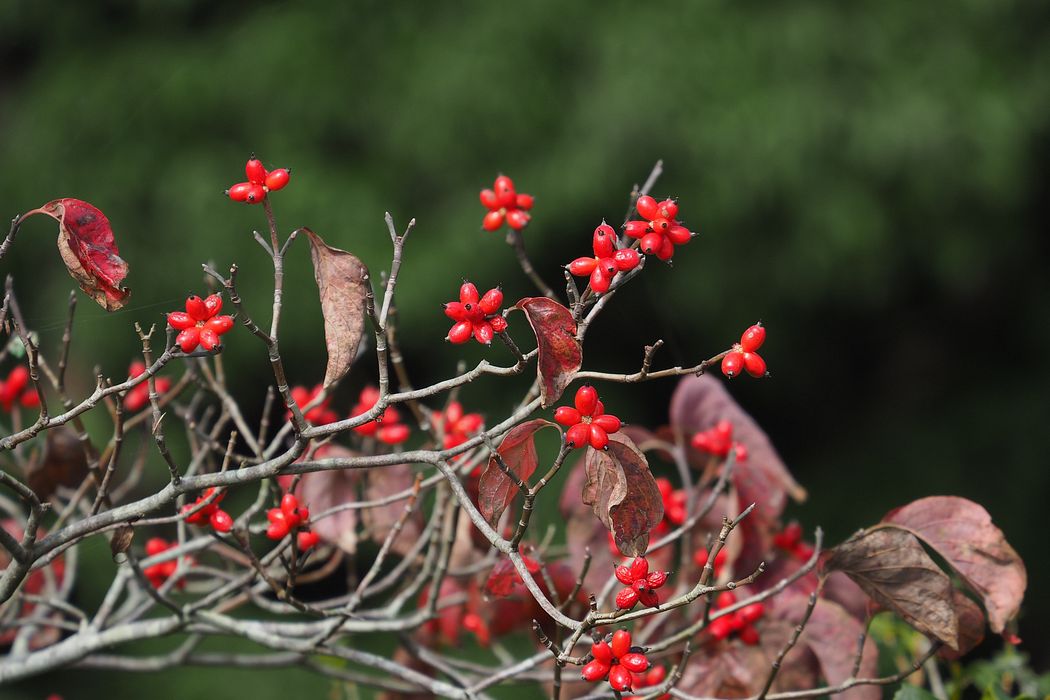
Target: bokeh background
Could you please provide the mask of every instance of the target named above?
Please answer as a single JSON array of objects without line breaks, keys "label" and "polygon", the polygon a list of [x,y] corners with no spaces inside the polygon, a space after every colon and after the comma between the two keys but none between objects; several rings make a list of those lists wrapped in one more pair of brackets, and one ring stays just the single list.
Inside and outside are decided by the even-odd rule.
[{"label": "bokeh background", "polygon": [[[679,196],[683,220],[702,233],[669,267],[653,263],[629,292],[620,295],[587,339],[587,365],[596,369],[635,368],[645,342],[666,339],[657,363],[693,363],[722,349],[758,317],[770,328],[766,349],[772,380],[734,382],[733,394],[762,422],[812,497],[792,512],[809,528],[821,523],[835,542],[907,501],[929,494],[959,494],[983,503],[1027,561],[1031,583],[1019,630],[1038,668],[1049,660],[1045,505],[1050,489],[1046,452],[1047,390],[1050,126],[1050,6],[1038,0],[814,3],[792,2],[562,2],[476,3],[128,1],[15,2],[0,3],[0,212],[10,216],[61,196],[85,198],[108,213],[131,271],[129,307],[109,316],[83,298],[76,323],[74,389],[89,391],[93,365],[119,378],[137,349],[132,322],[152,322],[204,284],[199,263],[238,264],[248,308],[265,317],[269,264],[250,236],[264,225],[261,209],[230,203],[220,193],[242,177],[243,162],[253,150],[270,166],[293,167],[292,184],[273,199],[283,231],[307,224],[334,245],[354,251],[377,273],[390,265],[384,210],[400,224],[417,217],[398,290],[404,350],[416,384],[450,375],[458,360],[509,359],[502,348],[450,347],[441,342],[448,325],[439,308],[465,276],[485,287],[501,282],[510,299],[533,293],[501,236],[480,231],[479,192],[502,170],[537,201],[526,241],[547,282],[558,284],[561,264],[588,252],[590,232],[601,219],[620,221],[630,189],[662,157],[666,168],[654,194]],[[126,696],[167,683],[173,692],[282,698],[290,681],[308,697],[325,697],[328,685],[298,673],[196,670],[151,677],[57,673],[4,692],[31,699],[58,688],[69,698]],[[55,252],[53,224],[39,218],[28,222],[1,270],[11,274],[45,347],[59,343],[70,281]],[[282,346],[297,384],[320,381],[325,363],[321,322],[306,246],[295,244]],[[228,344],[232,383],[248,404],[259,403],[270,374],[257,341],[238,330]],[[631,388],[601,387],[624,420],[653,426],[665,421],[671,381]],[[481,384],[465,391],[466,402],[493,412],[507,408],[508,393]],[[374,370],[365,362],[340,389],[335,403],[345,412]],[[100,587],[110,573],[103,564],[83,585]]]}]

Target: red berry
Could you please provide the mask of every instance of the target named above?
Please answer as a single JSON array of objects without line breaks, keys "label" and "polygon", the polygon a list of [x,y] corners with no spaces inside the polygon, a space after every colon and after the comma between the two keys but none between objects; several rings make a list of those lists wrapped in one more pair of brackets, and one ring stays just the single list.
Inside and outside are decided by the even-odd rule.
[{"label": "red berry", "polygon": [[642,653],[637,652],[633,652],[625,655],[619,659],[620,664],[629,671],[633,673],[642,673],[649,669],[650,663],[646,656]]},{"label": "red berry", "polygon": [[590,425],[583,423],[578,423],[570,427],[566,432],[566,442],[570,447],[575,448],[583,447],[589,443],[590,439]]},{"label": "red berry", "polygon": [[146,543],[145,550],[148,555],[153,556],[165,551],[169,548],[167,541],[162,538],[155,537],[149,539]]},{"label": "red berry", "polygon": [[594,682],[602,680],[609,674],[610,666],[596,659],[583,666],[581,671],[583,680]]},{"label": "red berry", "polygon": [[639,600],[639,593],[633,588],[629,587],[625,587],[616,595],[615,603],[618,609],[628,610],[634,607]]},{"label": "red berry", "polygon": [[217,531],[223,533],[229,532],[233,526],[233,519],[229,514],[222,510],[215,510],[211,515],[209,519],[211,526]]},{"label": "red berry", "polygon": [[483,219],[482,228],[488,231],[496,231],[502,226],[505,215],[502,210],[494,210],[488,212]]},{"label": "red berry", "polygon": [[504,298],[501,290],[497,287],[486,292],[479,302],[479,306],[484,314],[489,315],[497,312],[501,306]]},{"label": "red berry", "polygon": [[286,517],[289,516],[295,515],[299,505],[298,500],[294,494],[287,493],[282,496],[280,508]]},{"label": "red berry", "polygon": [[568,266],[570,273],[576,276],[590,275],[596,267],[598,259],[590,257],[581,257],[572,261]]},{"label": "red berry", "polygon": [[739,375],[744,365],[744,354],[739,351],[729,351],[722,360],[721,366],[722,372],[729,378],[733,378]]},{"label": "red berry", "polygon": [[173,328],[179,330],[184,330],[195,325],[196,321],[186,312],[176,311],[168,314],[168,324]]},{"label": "red berry", "polygon": [[651,588],[656,589],[662,587],[666,582],[668,577],[667,572],[661,571],[652,571],[646,578],[646,584]]},{"label": "red berry", "polygon": [[748,328],[741,337],[740,344],[743,350],[747,352],[753,352],[759,349],[765,340],[766,332],[766,328],[759,323]]},{"label": "red berry", "polygon": [[662,235],[667,233],[671,226],[671,223],[665,218],[661,217],[657,217],[650,221],[650,226],[654,232]]},{"label": "red berry", "polygon": [[673,257],[674,251],[674,246],[670,238],[665,235],[661,240],[659,248],[655,252],[657,258],[663,261],[669,260]]},{"label": "red berry", "polygon": [[596,257],[601,258],[611,257],[615,251],[615,245],[616,235],[614,229],[604,222],[594,230],[592,242],[593,251]]},{"label": "red berry", "polygon": [[634,580],[645,579],[649,572],[649,565],[647,559],[643,557],[636,557],[630,564],[631,575]]},{"label": "red berry", "polygon": [[659,596],[655,591],[647,589],[639,590],[639,600],[648,607],[655,607],[659,605]]},{"label": "red berry", "polygon": [[286,169],[282,168],[269,172],[265,179],[265,186],[271,191],[276,191],[281,189],[287,185],[290,179],[290,171]]},{"label": "red berry", "polygon": [[739,638],[744,644],[752,646],[758,645],[760,641],[759,635],[756,629],[751,626],[746,626],[741,629],[738,634]]},{"label": "red berry", "polygon": [[221,311],[222,307],[222,298],[220,294],[211,294],[203,300],[206,312],[209,318]]},{"label": "red berry", "polygon": [[744,366],[747,372],[753,377],[760,378],[765,376],[767,369],[766,363],[762,357],[755,352],[742,352]]},{"label": "red berry", "polygon": [[715,603],[715,607],[719,609],[728,607],[736,603],[736,595],[731,591],[722,591],[716,598]]},{"label": "red berry", "polygon": [[593,418],[592,424],[601,428],[607,433],[614,433],[619,431],[621,427],[621,421],[615,416],[608,414],[600,415]]},{"label": "red berry", "polygon": [[598,396],[596,391],[592,386],[586,385],[579,388],[576,393],[574,402],[577,410],[584,416],[590,416],[594,413],[598,400]]},{"label": "red berry", "polygon": [[629,691],[632,686],[633,679],[629,670],[622,665],[617,665],[610,668],[608,679],[609,684],[612,689],[618,691]]},{"label": "red berry", "polygon": [[556,409],[554,416],[555,421],[564,426],[570,427],[575,425],[581,421],[580,412],[574,408],[569,406],[561,406]]},{"label": "red berry", "polygon": [[645,234],[650,232],[649,222],[647,221],[636,220],[627,222],[624,226],[624,233],[628,236],[635,239],[642,238]]},{"label": "red berry", "polygon": [[200,344],[200,328],[192,327],[180,332],[176,337],[176,342],[182,351],[186,353],[192,352]]},{"label": "red berry", "polygon": [[490,345],[494,337],[494,331],[490,323],[483,322],[474,326],[474,338],[480,343],[486,345]]},{"label": "red berry", "polygon": [[655,218],[659,215],[658,205],[656,201],[653,197],[646,195],[641,195],[636,202],[636,209],[640,215],[646,219],[651,220]]},{"label": "red berry", "polygon": [[186,313],[195,321],[204,321],[208,319],[210,315],[203,299],[196,295],[191,295],[185,302]]},{"label": "red berry", "polygon": [[670,198],[658,203],[658,215],[669,220],[674,220],[678,211],[678,205],[676,201]]},{"label": "red berry", "polygon": [[233,327],[234,323],[233,317],[225,315],[220,315],[212,318],[205,322],[204,328],[211,331],[217,335],[223,334],[229,331]]},{"label": "red berry", "polygon": [[446,337],[448,341],[456,344],[465,343],[472,337],[473,331],[473,327],[470,321],[461,321],[453,326]]},{"label": "red berry", "polygon": [[297,543],[298,549],[305,552],[311,549],[319,543],[320,539],[319,535],[313,531],[303,531],[298,533],[297,538]]},{"label": "red berry", "polygon": [[764,613],[764,606],[762,602],[757,602],[745,606],[736,613],[745,624],[750,624],[756,621],[762,617]]},{"label": "red berry", "polygon": [[632,574],[629,566],[622,565],[615,567],[614,573],[617,580],[629,587],[634,581],[634,577]]},{"label": "red berry", "polygon": [[266,198],[266,190],[263,185],[253,183],[249,190],[246,201],[249,203],[260,203]]},{"label": "red berry", "polygon": [[498,209],[500,205],[499,206],[498,198],[494,190],[486,188],[480,192],[480,201],[485,207],[491,210]]},{"label": "red berry", "polygon": [[732,631],[732,622],[729,615],[725,615],[711,621],[707,628],[708,633],[716,640],[722,640],[728,637]]},{"label": "red berry", "polygon": [[515,230],[520,231],[529,223],[530,217],[528,213],[520,209],[512,209],[507,211],[506,216],[506,220],[509,227]]},{"label": "red berry", "polygon": [[589,427],[589,443],[595,450],[604,450],[609,441],[608,435],[605,430],[596,424],[592,423]]},{"label": "red berry", "polygon": [[248,196],[252,189],[252,183],[248,182],[233,184],[226,192],[227,196],[234,201],[243,202],[247,201]]},{"label": "red berry", "polygon": [[661,250],[664,239],[663,235],[656,233],[648,233],[641,237],[640,249],[643,254],[655,254]]},{"label": "red berry", "polygon": [[629,248],[625,248],[616,251],[613,257],[614,263],[617,270],[623,272],[634,269],[640,263],[640,257],[636,250]]},{"label": "red berry", "polygon": [[515,203],[519,209],[530,210],[534,203],[534,196],[527,194],[518,194]]},{"label": "red berry", "polygon": [[626,630],[622,629],[614,632],[611,642],[611,647],[614,657],[619,658],[623,656],[629,652],[631,645],[631,634]]},{"label": "red berry", "polygon": [[684,245],[690,242],[692,238],[692,233],[685,227],[678,225],[671,225],[666,231],[667,238],[673,245]]},{"label": "red berry", "polygon": [[212,330],[208,328],[203,328],[199,330],[199,343],[206,351],[210,351],[221,344],[218,335]]},{"label": "red berry", "polygon": [[500,315],[494,315],[489,321],[490,324],[494,332],[501,333],[505,331],[508,326],[508,323],[504,317]]},{"label": "red berry", "polygon": [[591,652],[595,660],[608,665],[612,663],[613,657],[611,648],[607,642],[603,641],[600,641],[592,645]]},{"label": "red berry", "polygon": [[599,264],[593,270],[590,275],[589,284],[592,290],[597,294],[602,294],[608,291],[611,285],[612,277],[608,272],[605,267]]},{"label": "red berry", "polygon": [[410,428],[406,425],[400,423],[393,425],[384,425],[377,430],[376,435],[377,439],[387,445],[396,445],[404,442],[410,437]]},{"label": "red berry", "polygon": [[267,171],[261,162],[253,156],[246,162],[245,173],[250,183],[257,184],[264,184],[267,175]]},{"label": "red berry", "polygon": [[465,281],[461,286],[459,294],[460,302],[465,306],[469,304],[472,306],[479,303],[480,299],[479,293],[476,287],[473,283]]},{"label": "red berry", "polygon": [[496,178],[494,185],[494,189],[500,206],[505,207],[513,207],[516,201],[516,193],[514,189],[513,181],[507,176],[501,175]]}]

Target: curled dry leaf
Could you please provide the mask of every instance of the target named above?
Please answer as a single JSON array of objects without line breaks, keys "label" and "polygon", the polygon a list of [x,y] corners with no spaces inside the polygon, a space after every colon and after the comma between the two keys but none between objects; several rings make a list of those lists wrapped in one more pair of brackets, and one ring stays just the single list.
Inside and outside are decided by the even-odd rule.
[{"label": "curled dry leaf", "polygon": [[107,311],[114,311],[123,307],[131,291],[121,285],[128,272],[128,265],[119,255],[119,251],[108,219],[99,209],[84,201],[72,198],[62,198],[50,202],[23,215],[21,220],[35,214],[45,214],[59,222],[58,246],[60,254],[68,270],[84,292]]},{"label": "curled dry leaf", "polygon": [[46,432],[46,443],[42,459],[28,466],[26,476],[28,485],[40,499],[45,500],[50,497],[58,486],[73,488],[78,487],[88,473],[88,462],[84,445],[73,430],[65,425]]},{"label": "curled dry leaf", "polygon": [[945,559],[949,564],[981,598],[987,611],[990,627],[997,633],[1002,632],[1007,622],[1017,614],[1023,598],[1027,582],[1026,569],[1020,557],[1006,540],[1001,530],[993,524],[990,516],[982,506],[963,498],[944,496],[922,498],[891,512],[883,518],[883,522],[905,529],[918,537]]},{"label": "curled dry leaf", "polygon": [[324,324],[328,360],[323,385],[327,387],[338,381],[346,374],[355,358],[363,332],[367,298],[370,287],[367,267],[354,255],[346,251],[327,245],[322,238],[308,228],[302,228],[310,241],[312,262],[319,291]]},{"label": "curled dry leaf", "polygon": [[644,456],[629,438],[619,433],[610,434],[607,450],[601,451],[588,448],[585,463],[587,480],[582,489],[582,503],[591,506],[595,514],[612,533],[618,548],[624,556],[643,556],[648,546],[650,532],[664,517],[663,500]]},{"label": "curled dry leaf", "polygon": [[[536,419],[514,427],[506,434],[496,450],[506,465],[519,479],[527,484],[529,479],[536,470],[538,462],[534,436],[537,431],[555,424],[543,419]],[[491,456],[480,478],[478,502],[479,510],[489,523],[494,527],[507,507],[512,503],[519,489],[513,480],[500,468],[495,456]]]},{"label": "curled dry leaf", "polygon": [[545,297],[522,298],[514,308],[524,311],[536,336],[538,351],[537,369],[540,382],[541,405],[545,408],[557,401],[582,365],[582,349],[576,338],[577,326],[570,311],[557,302]]},{"label": "curled dry leaf", "polygon": [[130,547],[134,536],[134,528],[130,525],[125,524],[115,531],[110,541],[111,553],[114,562],[118,563],[123,563],[126,559],[126,553]]},{"label": "curled dry leaf", "polygon": [[941,641],[953,649],[959,649],[959,622],[953,603],[953,589],[950,579],[933,561],[916,538],[906,531],[891,527],[879,527],[860,532],[830,551],[823,563],[824,571],[841,571],[850,577],[872,598],[882,606],[892,610],[918,630]]},{"label": "curled dry leaf", "polygon": [[957,660],[975,648],[984,640],[986,623],[985,615],[981,608],[962,591],[955,589],[953,593],[952,603],[959,621],[959,647],[957,651],[943,646],[937,656],[950,660]]}]

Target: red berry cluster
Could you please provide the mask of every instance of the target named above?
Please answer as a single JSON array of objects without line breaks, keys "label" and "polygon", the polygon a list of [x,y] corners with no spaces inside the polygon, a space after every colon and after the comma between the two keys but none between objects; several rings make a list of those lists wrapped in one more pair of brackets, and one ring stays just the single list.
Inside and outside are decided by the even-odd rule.
[{"label": "red berry cluster", "polygon": [[296,496],[287,492],[283,496],[279,507],[269,509],[266,514],[270,524],[265,533],[268,538],[275,541],[283,539],[289,532],[297,531],[297,546],[302,551],[307,551],[317,545],[319,541],[319,535],[312,530],[306,529],[310,514],[308,507],[300,505]]},{"label": "red berry cluster", "polygon": [[0,406],[6,412],[10,412],[16,402],[24,407],[32,409],[39,408],[40,404],[39,396],[35,388],[29,388],[30,376],[29,369],[22,365],[18,365],[11,371],[6,379],[0,383]]},{"label": "red berry cluster", "polygon": [[803,532],[801,525],[797,522],[791,522],[781,531],[775,534],[773,538],[773,545],[789,553],[797,559],[803,561],[808,560],[813,554],[813,550],[812,546],[802,540]]},{"label": "red berry cluster", "polygon": [[[325,425],[339,420],[338,414],[330,408],[331,397],[326,397],[323,401],[303,414],[305,419],[313,425]],[[319,396],[323,388],[321,384],[317,384],[311,389],[301,386],[296,386],[291,389],[291,396],[300,410],[307,406]]]},{"label": "red berry cluster", "polygon": [[[652,666],[646,673],[633,673],[633,685],[632,690],[645,689],[651,689],[666,681],[667,674],[665,666],[660,665],[658,666]],[[669,700],[672,696],[667,692],[656,697],[656,700]],[[642,700],[642,695],[633,695],[631,696],[625,696],[624,700]]]},{"label": "red berry cluster", "polygon": [[480,193],[480,201],[489,211],[483,219],[482,227],[488,231],[497,231],[506,222],[509,227],[518,231],[522,230],[528,223],[531,217],[527,212],[533,207],[534,199],[532,195],[516,193],[513,182],[508,176],[500,175],[495,180],[493,189],[483,189]]},{"label": "red berry cluster", "polygon": [[[740,609],[712,620],[706,629],[715,640],[724,640],[734,633],[745,644],[754,646],[760,642],[759,635],[753,624],[763,616],[765,609],[763,603],[757,601]],[[736,595],[730,591],[724,591],[716,598],[715,609],[721,609],[726,608],[736,603]]]},{"label": "red berry cluster", "polygon": [[[132,412],[137,412],[146,406],[149,402],[149,384],[147,380],[130,389],[125,396],[123,403],[125,410]],[[128,378],[132,379],[145,373],[146,367],[142,361],[133,361],[128,370]],[[170,390],[172,384],[171,380],[165,377],[157,377],[154,382],[158,396]]]},{"label": "red berry cluster", "polygon": [[233,201],[252,203],[259,203],[265,200],[268,192],[280,190],[288,184],[290,177],[290,169],[276,169],[268,172],[261,162],[253,154],[246,163],[245,172],[248,181],[236,184],[224,192]]},{"label": "red berry cluster", "polygon": [[645,557],[637,557],[628,565],[620,565],[615,568],[615,576],[625,587],[617,595],[615,599],[617,608],[624,610],[631,610],[640,600],[645,606],[654,607],[659,606],[659,597],[655,590],[664,586],[668,578],[668,572],[660,571],[649,571],[649,563]]},{"label": "red berry cluster", "polygon": [[500,314],[500,308],[503,302],[503,293],[499,287],[488,290],[484,296],[480,296],[478,290],[474,284],[465,281],[460,288],[459,302],[450,302],[443,305],[445,315],[456,322],[447,334],[446,341],[458,344],[467,342],[472,336],[480,343],[486,345],[491,344],[495,333],[502,333],[508,326],[506,319]]},{"label": "red berry cluster", "polygon": [[[721,571],[725,564],[728,558],[728,551],[723,548],[716,555],[712,566],[714,575],[716,579],[721,576]],[[703,568],[709,562],[709,551],[705,548],[701,547],[694,552],[693,560],[698,567]]]},{"label": "red berry cluster", "polygon": [[616,273],[630,271],[639,265],[640,255],[632,248],[617,249],[615,243],[617,237],[612,227],[604,222],[594,230],[592,245],[594,257],[579,257],[567,265],[569,272],[576,276],[590,276],[590,287],[596,294],[607,292]]},{"label": "red berry cluster", "polygon": [[[225,497],[225,492],[218,492],[215,498],[198,510],[186,517],[186,523],[203,526],[207,523],[216,531],[222,533],[229,532],[233,526],[233,518],[218,506]],[[192,504],[183,505],[182,512],[187,513],[193,510],[209,499],[216,492],[216,488],[209,488]]]},{"label": "red berry cluster", "polygon": [[444,412],[434,410],[432,420],[440,426],[443,434],[443,448],[447,450],[462,444],[468,440],[470,436],[480,429],[484,422],[483,416],[478,413],[465,414],[462,406],[457,400],[449,403]]},{"label": "red berry cluster", "polygon": [[678,205],[672,198],[658,202],[651,196],[643,195],[636,201],[636,211],[645,219],[626,222],[625,231],[627,236],[640,240],[640,250],[646,254],[654,254],[661,260],[667,261],[673,257],[675,246],[686,245],[694,235],[675,218],[678,212]]},{"label": "red berry cluster", "polygon": [[595,449],[605,449],[608,443],[608,434],[618,432],[621,427],[621,421],[616,416],[606,413],[595,389],[590,386],[582,386],[577,391],[574,402],[575,408],[563,405],[555,410],[554,420],[567,428],[565,435],[566,443],[572,449],[583,447],[589,444]]},{"label": "red berry cluster", "polygon": [[618,630],[606,640],[601,640],[592,644],[590,656],[594,658],[581,669],[583,681],[595,682],[607,680],[613,690],[619,692],[632,690],[636,674],[644,673],[649,669],[650,663],[643,648],[631,645],[631,634],[626,630]]},{"label": "red berry cluster", "polygon": [[168,325],[179,331],[176,342],[185,354],[191,352],[199,346],[208,352],[221,344],[219,337],[232,329],[235,320],[229,315],[218,315],[222,308],[222,300],[220,294],[213,294],[203,299],[196,295],[189,296],[185,303],[185,312],[177,311],[168,314]]},{"label": "red berry cluster", "polygon": [[[404,442],[410,437],[410,430],[408,426],[402,423],[400,413],[392,406],[388,406],[384,411],[380,419],[374,420],[354,428],[357,434],[368,437],[373,437],[386,445],[396,445]],[[370,386],[363,389],[356,404],[351,413],[351,417],[360,415],[372,409],[379,400],[380,394],[378,389]]]},{"label": "red berry cluster", "polygon": [[686,520],[687,512],[687,492],[683,489],[674,489],[670,480],[664,477],[660,477],[655,480],[664,505],[664,518],[666,522],[661,524],[666,532],[672,526],[679,526]]},{"label": "red berry cluster", "polygon": [[[177,559],[170,560],[146,567],[143,572],[154,588],[158,588],[169,578],[174,574],[177,567]],[[169,542],[163,538],[155,537],[146,541],[145,550],[148,556],[154,556],[162,553],[177,546],[176,542]],[[184,587],[185,582],[180,580],[177,585],[180,589]]]},{"label": "red berry cluster", "polygon": [[718,457],[726,457],[732,449],[735,460],[739,462],[746,461],[748,454],[745,446],[741,443],[732,441],[733,425],[729,420],[722,419],[710,429],[696,433],[691,440],[691,445],[696,449]]},{"label": "red berry cluster", "polygon": [[748,328],[742,335],[739,343],[735,344],[722,360],[721,369],[729,379],[738,376],[742,369],[752,376],[758,378],[763,377],[768,373],[765,361],[757,352],[765,340],[766,331],[760,322]]}]

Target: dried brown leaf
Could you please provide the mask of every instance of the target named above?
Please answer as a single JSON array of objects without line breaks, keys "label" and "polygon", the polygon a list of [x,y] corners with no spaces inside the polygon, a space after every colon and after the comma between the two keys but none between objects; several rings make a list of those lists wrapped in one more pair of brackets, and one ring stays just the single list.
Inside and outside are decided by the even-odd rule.
[{"label": "dried brown leaf", "polygon": [[538,351],[537,369],[540,382],[541,405],[545,408],[557,401],[582,365],[582,349],[576,338],[577,326],[570,311],[557,302],[545,297],[522,298],[514,307],[524,311],[536,336]]},{"label": "dried brown leaf", "polygon": [[78,487],[88,473],[88,463],[83,444],[73,430],[65,425],[47,432],[44,452],[41,460],[28,466],[26,476],[28,485],[40,499],[45,500],[50,497],[58,486],[73,488]]},{"label": "dried brown leaf", "polygon": [[115,531],[110,541],[111,553],[113,560],[118,563],[122,563],[126,558],[126,553],[130,547],[134,536],[134,528],[130,525],[123,525]]},{"label": "dried brown leaf", "polygon": [[[514,427],[503,438],[496,450],[506,465],[519,479],[527,484],[538,465],[538,458],[535,446],[535,434],[538,430],[555,424],[543,419],[535,419]],[[489,523],[494,527],[507,507],[512,503],[519,490],[516,484],[500,467],[495,456],[491,456],[480,478],[478,502],[479,510]]]},{"label": "dried brown leaf", "polygon": [[311,256],[323,314],[328,360],[323,385],[327,387],[338,381],[346,374],[355,358],[364,329],[367,296],[370,289],[367,267],[353,254],[326,244],[321,237],[309,229],[303,227],[311,246]]},{"label": "dried brown leaf", "polygon": [[[408,463],[362,470],[364,482],[363,495],[365,501],[378,501],[388,496],[406,491],[412,488],[416,478],[415,472]],[[397,522],[403,516],[408,500],[404,499],[363,509],[361,513],[361,518],[371,537],[376,543],[382,545]],[[416,509],[405,521],[401,531],[391,546],[392,551],[404,555],[414,546],[422,530],[422,517],[420,511]]]}]

